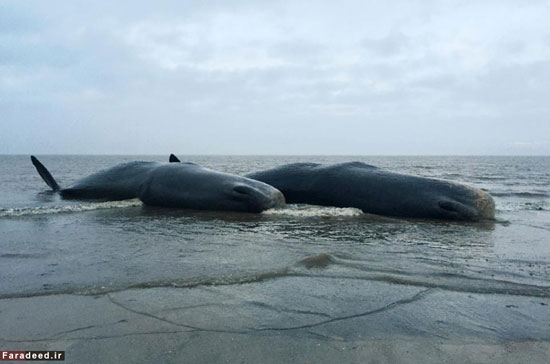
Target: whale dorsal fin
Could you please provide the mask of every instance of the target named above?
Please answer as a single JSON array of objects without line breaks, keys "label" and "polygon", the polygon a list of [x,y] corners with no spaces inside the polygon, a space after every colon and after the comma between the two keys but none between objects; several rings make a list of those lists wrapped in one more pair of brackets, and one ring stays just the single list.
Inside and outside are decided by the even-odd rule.
[{"label": "whale dorsal fin", "polygon": [[172,163],[179,163],[180,161],[174,154],[170,154],[169,158],[169,162]]}]

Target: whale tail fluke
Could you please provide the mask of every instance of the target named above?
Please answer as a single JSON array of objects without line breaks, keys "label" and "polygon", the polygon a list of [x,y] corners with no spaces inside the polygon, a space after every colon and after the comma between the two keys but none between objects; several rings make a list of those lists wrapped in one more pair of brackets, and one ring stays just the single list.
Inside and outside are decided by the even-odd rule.
[{"label": "whale tail fluke", "polygon": [[31,155],[31,160],[32,162],[39,174],[49,187],[51,187],[53,191],[57,192],[60,190],[60,186],[57,183],[53,177],[43,164],[35,157]]},{"label": "whale tail fluke", "polygon": [[180,161],[174,154],[170,154],[169,158],[169,162],[172,163],[176,162],[179,163]]}]

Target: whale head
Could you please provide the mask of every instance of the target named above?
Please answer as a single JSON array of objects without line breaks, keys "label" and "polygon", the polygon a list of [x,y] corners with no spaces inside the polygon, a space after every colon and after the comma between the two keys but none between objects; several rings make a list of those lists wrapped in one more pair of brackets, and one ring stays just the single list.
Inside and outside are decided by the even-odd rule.
[{"label": "whale head", "polygon": [[446,182],[447,186],[446,193],[438,197],[435,206],[439,213],[443,218],[447,218],[459,220],[477,221],[482,220],[494,220],[495,216],[495,204],[493,198],[485,192],[471,187],[451,182]]},{"label": "whale head", "polygon": [[215,171],[190,163],[172,163],[159,166],[150,172],[150,176],[143,184],[140,190],[140,198],[146,205],[206,210],[212,210],[246,212],[258,213],[271,208],[283,207],[285,203],[284,197],[280,191],[265,183],[236,175]]}]

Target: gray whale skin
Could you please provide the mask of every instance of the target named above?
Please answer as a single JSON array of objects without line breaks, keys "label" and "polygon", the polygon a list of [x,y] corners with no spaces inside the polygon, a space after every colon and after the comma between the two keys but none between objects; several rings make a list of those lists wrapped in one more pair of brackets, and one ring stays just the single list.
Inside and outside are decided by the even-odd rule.
[{"label": "gray whale skin", "polygon": [[121,164],[108,169],[97,172],[76,182],[68,188],[61,188],[54,179],[48,170],[32,155],[31,160],[38,172],[47,184],[64,198],[71,199],[118,200],[138,198],[147,205],[155,206],[207,210],[220,210],[258,213],[270,208],[281,207],[285,205],[285,200],[281,192],[271,186],[261,182],[243,177],[211,170],[192,163],[162,163],[139,161]]},{"label": "gray whale skin", "polygon": [[356,207],[367,213],[397,217],[477,221],[494,219],[495,209],[494,201],[490,195],[478,189],[449,181],[406,175],[383,170],[361,162],[346,163],[327,165],[312,163],[297,163],[280,166],[272,169],[248,174],[247,177],[264,182],[280,190],[284,195],[287,203],[301,203],[340,207]]}]

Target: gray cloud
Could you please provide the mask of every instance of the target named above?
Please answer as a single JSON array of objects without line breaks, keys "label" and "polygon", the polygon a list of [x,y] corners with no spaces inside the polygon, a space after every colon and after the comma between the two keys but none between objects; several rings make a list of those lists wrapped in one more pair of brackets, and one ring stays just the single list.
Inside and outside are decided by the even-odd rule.
[{"label": "gray cloud", "polygon": [[0,39],[0,153],[199,153],[403,154],[425,154],[550,153],[548,143],[531,143],[528,148],[513,143],[539,141],[539,136],[549,134],[550,53],[544,13],[548,6],[545,2],[459,2],[395,1],[386,3],[355,1],[317,3],[315,7],[301,0],[261,3],[249,1],[200,3],[169,1],[152,7],[149,3],[56,1],[50,2],[11,2],[1,16]]},{"label": "gray cloud", "polygon": [[388,56],[397,55],[405,50],[409,43],[409,38],[403,34],[398,32],[389,34],[382,38],[368,38],[364,39],[361,43],[363,47],[370,51],[374,52],[383,56]]},{"label": "gray cloud", "polygon": [[11,35],[16,34],[33,34],[44,28],[44,21],[35,15],[29,4],[11,1],[5,1],[0,4],[0,34],[4,35],[9,34]]}]

